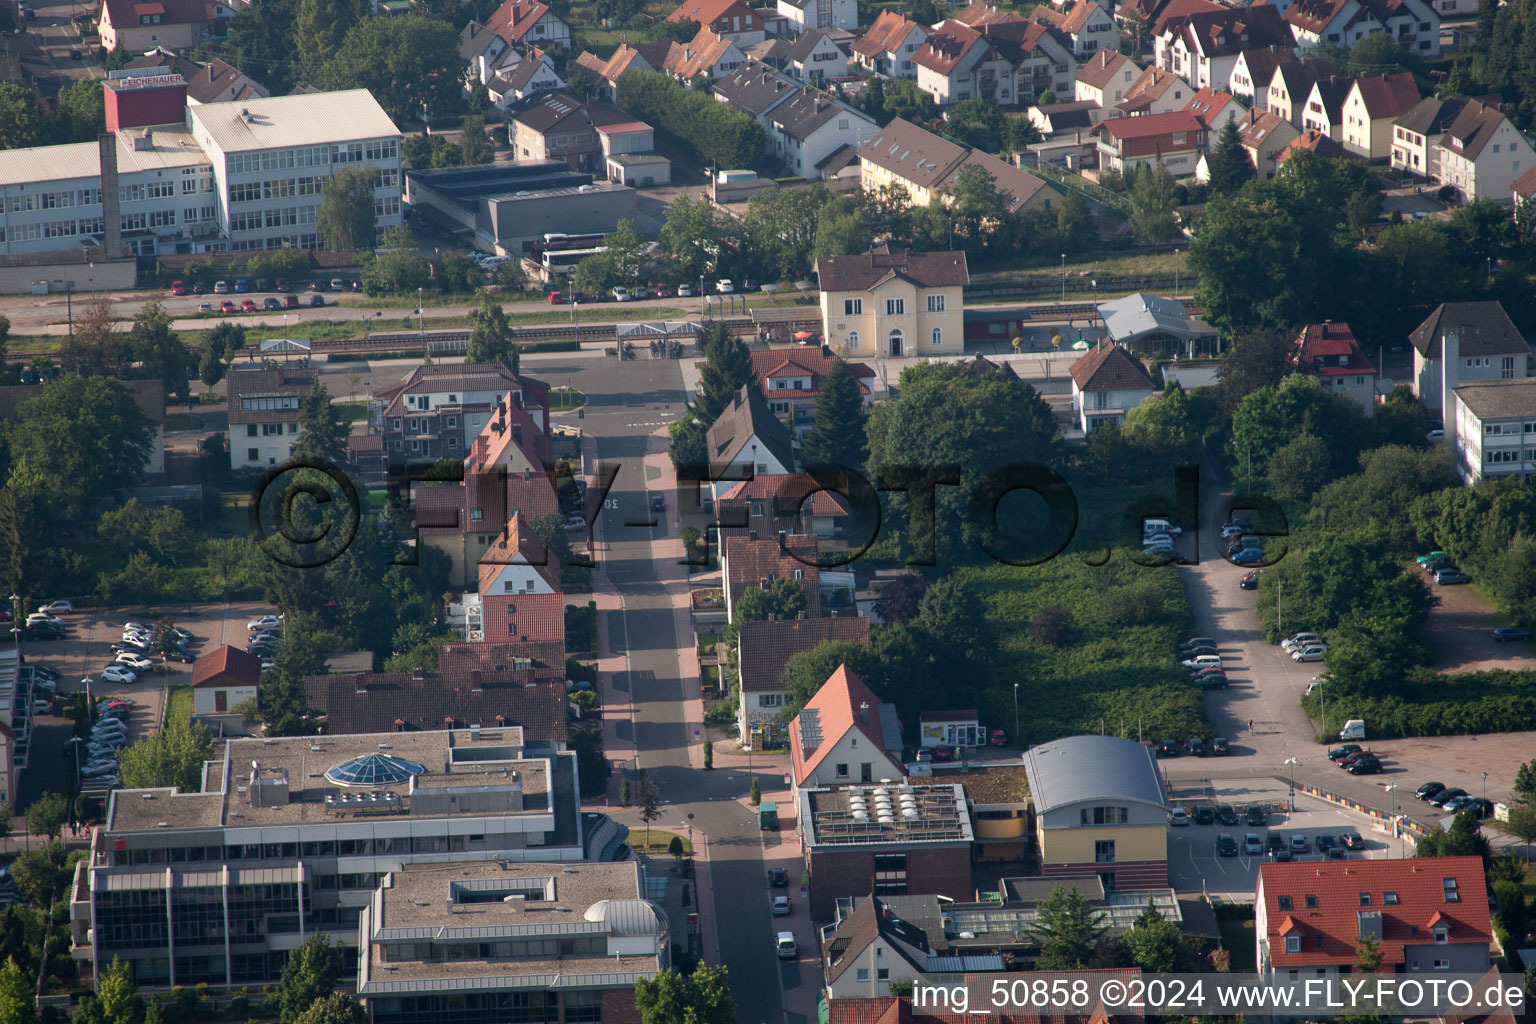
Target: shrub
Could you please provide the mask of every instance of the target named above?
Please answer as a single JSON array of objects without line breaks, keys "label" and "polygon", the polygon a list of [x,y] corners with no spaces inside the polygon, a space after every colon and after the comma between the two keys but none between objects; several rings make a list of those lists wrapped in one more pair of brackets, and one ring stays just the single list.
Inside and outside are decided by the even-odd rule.
[{"label": "shrub", "polygon": [[1073,624],[1073,617],[1070,609],[1059,605],[1052,605],[1041,609],[1030,624],[1029,631],[1031,636],[1039,642],[1053,646],[1060,646]]}]

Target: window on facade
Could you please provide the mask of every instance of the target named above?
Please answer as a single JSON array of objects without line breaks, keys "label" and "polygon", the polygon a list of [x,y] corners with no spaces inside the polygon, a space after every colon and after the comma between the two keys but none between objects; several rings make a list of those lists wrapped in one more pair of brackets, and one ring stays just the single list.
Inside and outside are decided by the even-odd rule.
[{"label": "window on facade", "polygon": [[1101,840],[1095,842],[1095,861],[1102,864],[1115,862],[1115,840]]},{"label": "window on facade", "polygon": [[943,343],[942,336],[942,331],[938,328],[934,328],[931,333],[931,343],[934,348],[941,347]]},{"label": "window on facade", "polygon": [[853,316],[862,315],[862,299],[844,299],[844,315]]},{"label": "window on facade", "polygon": [[847,778],[849,774],[849,769],[847,763],[839,763],[835,765],[835,776],[838,778]]},{"label": "window on facade", "polygon": [[904,315],[904,298],[894,298],[886,300],[886,315]]},{"label": "window on facade", "polygon": [[943,294],[927,295],[927,310],[930,312],[941,312],[945,310],[945,297]]}]

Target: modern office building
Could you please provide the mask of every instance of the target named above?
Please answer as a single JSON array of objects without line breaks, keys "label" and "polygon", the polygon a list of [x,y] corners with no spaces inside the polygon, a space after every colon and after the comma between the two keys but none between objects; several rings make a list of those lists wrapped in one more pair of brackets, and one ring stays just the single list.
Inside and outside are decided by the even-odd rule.
[{"label": "modern office building", "polygon": [[361,735],[234,739],[220,758],[206,762],[199,791],[117,789],[108,800],[105,824],[95,828],[88,857],[78,864],[71,895],[73,956],[104,965],[120,957],[141,989],[205,983],[238,985],[276,981],[289,952],[315,932],[328,932],[353,956],[361,914],[387,874],[410,864],[473,860],[488,862],[579,862],[584,856],[584,832],[601,833],[603,821],[580,814],[576,755],[524,740],[522,729],[509,727]]},{"label": "modern office building", "polygon": [[159,67],[117,71],[105,82],[105,130],[99,141],[0,152],[0,257],[91,248],[114,256],[124,248],[137,255],[318,247],[314,223],[325,182],[337,167],[363,162],[375,170],[375,212],[379,229],[401,223],[400,131],[368,91],[362,89],[188,105],[186,79]]},{"label": "modern office building", "polygon": [[358,986],[374,1024],[502,1024],[506,1022],[621,1022],[635,1019],[634,986],[638,979],[655,977],[669,963],[669,923],[663,910],[646,900],[646,876],[638,860],[619,863],[463,863],[419,865],[387,873],[361,916]]}]

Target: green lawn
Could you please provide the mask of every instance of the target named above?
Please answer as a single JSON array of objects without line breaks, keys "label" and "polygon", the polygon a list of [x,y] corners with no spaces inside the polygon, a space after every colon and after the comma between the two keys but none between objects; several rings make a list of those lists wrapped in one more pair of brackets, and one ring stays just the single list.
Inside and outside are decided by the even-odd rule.
[{"label": "green lawn", "polygon": [[194,696],[192,687],[188,685],[176,685],[170,687],[167,694],[163,717],[163,722],[167,723],[178,720],[185,721],[191,718],[194,710]]},{"label": "green lawn", "polygon": [[332,402],[333,407],[343,422],[362,422],[367,420],[368,410],[368,403],[363,401],[346,401]]},{"label": "green lawn", "polygon": [[587,398],[583,393],[576,389],[561,385],[551,389],[549,397],[550,412],[557,412],[573,410],[584,406],[587,402]]},{"label": "green lawn", "polygon": [[1256,970],[1255,931],[1255,922],[1251,914],[1245,918],[1224,916],[1217,918],[1222,940],[1222,945],[1230,953],[1230,969],[1232,973],[1250,973]]}]

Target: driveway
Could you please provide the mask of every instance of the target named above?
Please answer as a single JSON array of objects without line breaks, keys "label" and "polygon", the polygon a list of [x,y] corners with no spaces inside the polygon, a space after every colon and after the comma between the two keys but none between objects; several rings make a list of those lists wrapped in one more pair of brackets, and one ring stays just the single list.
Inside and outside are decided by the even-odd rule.
[{"label": "driveway", "polygon": [[1435,655],[1434,668],[1445,673],[1464,673],[1493,669],[1528,670],[1536,667],[1536,652],[1529,641],[1499,642],[1492,638],[1491,629],[1508,624],[1474,587],[1466,585],[1438,586],[1426,577],[1426,583],[1441,602],[1431,613],[1423,638]]}]

